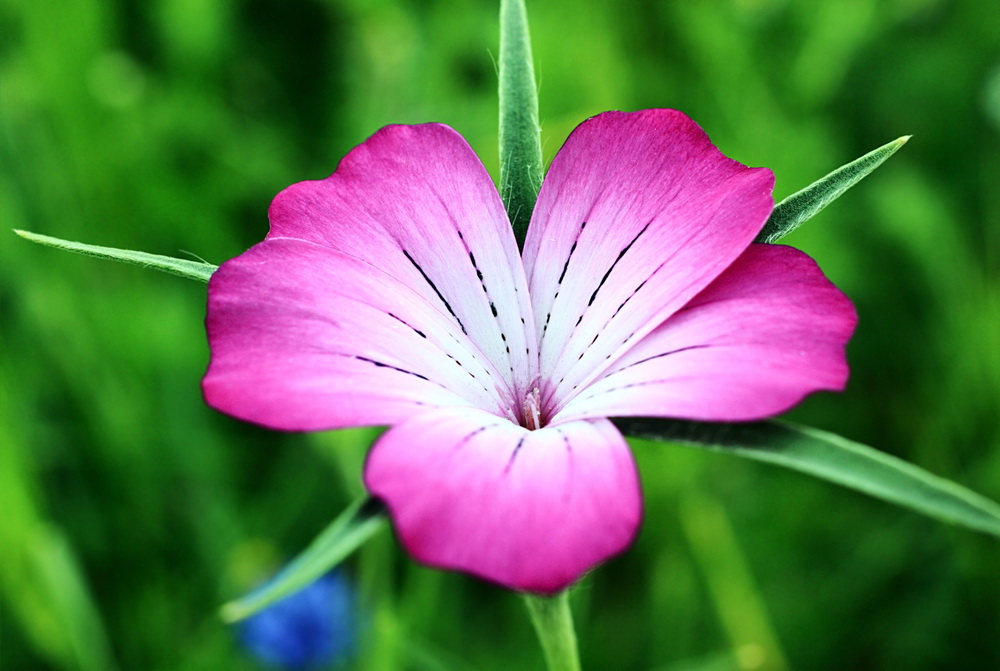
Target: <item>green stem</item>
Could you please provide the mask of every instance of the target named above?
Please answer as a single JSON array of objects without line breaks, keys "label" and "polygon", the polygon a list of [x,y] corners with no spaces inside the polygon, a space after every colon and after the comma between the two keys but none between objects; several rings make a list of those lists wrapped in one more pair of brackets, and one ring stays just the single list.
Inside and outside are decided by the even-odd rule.
[{"label": "green stem", "polygon": [[519,248],[523,248],[524,241],[543,175],[537,91],[532,61],[529,30],[524,0],[501,0],[500,23],[499,96],[500,194],[509,216]]},{"label": "green stem", "polygon": [[567,590],[551,597],[524,595],[531,620],[541,644],[549,671],[581,671],[575,634]]}]

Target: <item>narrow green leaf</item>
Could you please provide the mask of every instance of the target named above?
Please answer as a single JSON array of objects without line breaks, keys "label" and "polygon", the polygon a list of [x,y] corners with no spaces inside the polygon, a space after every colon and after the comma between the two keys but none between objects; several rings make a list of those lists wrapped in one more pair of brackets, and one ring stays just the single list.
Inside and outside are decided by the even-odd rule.
[{"label": "narrow green leaf", "polygon": [[150,269],[158,270],[191,279],[207,282],[218,266],[204,262],[182,259],[136,251],[98,246],[75,242],[15,229],[15,233],[25,239],[42,245],[104,259],[118,261]]},{"label": "narrow green leaf", "polygon": [[48,526],[39,526],[28,539],[24,550],[30,553],[37,579],[48,598],[48,604],[58,621],[58,636],[68,640],[73,662],[70,666],[85,671],[112,671],[118,667],[113,658],[106,631],[91,592],[69,544],[57,528]]},{"label": "narrow green leaf", "polygon": [[365,496],[353,504],[342,513],[300,554],[293,560],[273,579],[259,589],[241,598],[223,605],[220,610],[220,616],[224,621],[232,623],[246,618],[276,602],[295,593],[326,573],[359,547],[380,529],[386,521],[384,505],[374,499]]},{"label": "narrow green leaf", "polygon": [[543,175],[537,91],[532,61],[529,30],[524,0],[501,0],[500,23],[499,86],[499,125],[500,193],[515,233],[519,248],[523,248],[524,241]]},{"label": "narrow green leaf", "polygon": [[741,424],[719,424],[648,418],[622,418],[613,421],[625,435],[643,439],[667,441],[714,451],[729,453],[790,468],[845,486],[941,520],[1000,537],[1000,505],[955,483],[931,474],[907,462],[869,447],[817,429],[776,421]]},{"label": "narrow green leaf", "polygon": [[911,136],[903,136],[839,168],[802,190],[786,198],[777,205],[754,242],[760,243],[774,243],[813,217],[853,186],[873,171],[905,144]]}]

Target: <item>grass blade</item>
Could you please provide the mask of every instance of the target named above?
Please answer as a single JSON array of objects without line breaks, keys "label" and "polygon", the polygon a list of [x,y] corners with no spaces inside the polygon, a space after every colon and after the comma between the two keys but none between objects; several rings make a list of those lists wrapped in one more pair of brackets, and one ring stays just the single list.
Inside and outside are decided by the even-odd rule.
[{"label": "grass blade", "polygon": [[223,620],[230,623],[241,620],[298,591],[330,570],[359,547],[381,528],[387,519],[382,503],[365,496],[353,504],[342,513],[300,554],[285,567],[276,577],[261,588],[241,598],[223,605],[220,610],[220,615]]},{"label": "grass blade", "polygon": [[824,479],[953,524],[1000,537],[1000,505],[953,482],[934,475],[912,464],[869,447],[817,429],[776,421],[741,424],[719,424],[650,418],[625,418],[614,420],[619,429],[628,436],[649,440],[666,441],[713,451],[733,454],[790,468]]},{"label": "grass blade", "polygon": [[142,252],[85,244],[15,229],[14,233],[25,239],[42,245],[103,259],[112,260],[170,273],[182,277],[207,282],[218,266],[204,262],[170,257]]}]

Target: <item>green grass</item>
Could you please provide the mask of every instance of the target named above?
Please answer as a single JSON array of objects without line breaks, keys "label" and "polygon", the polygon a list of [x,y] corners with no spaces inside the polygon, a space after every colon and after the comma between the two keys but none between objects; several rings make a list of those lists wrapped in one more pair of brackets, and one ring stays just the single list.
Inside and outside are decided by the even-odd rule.
[{"label": "green grass", "polygon": [[[811,253],[857,303],[861,323],[850,349],[852,380],[847,393],[810,398],[791,417],[875,446],[1000,500],[1000,287],[1000,209],[996,54],[1000,52],[1000,26],[989,3],[924,0],[758,0],[690,2],[579,3],[529,2],[546,162],[579,120],[604,110],[675,106],[695,118],[729,157],[776,170],[778,199],[797,191],[841,164],[906,133],[915,137],[884,167],[784,241]],[[206,291],[202,284],[34,246],[10,233],[0,239],[0,643],[4,669],[251,669],[216,610],[303,546],[361,491],[360,470],[370,431],[308,436],[267,433],[205,408],[198,387],[208,357],[202,324]],[[75,0],[54,6],[15,0],[0,11],[0,220],[7,227],[107,246],[222,262],[264,237],[270,198],[292,182],[328,175],[344,153],[384,124],[442,120],[463,133],[498,178],[496,88],[497,10],[488,3],[385,0],[133,3]],[[996,542],[796,474],[720,455],[645,443],[636,446],[647,501],[643,532],[632,550],[590,575],[572,597],[585,669],[647,670],[1000,668],[995,636],[1000,590]],[[382,531],[346,567],[362,591],[370,623],[356,668],[370,670],[542,669],[542,656],[519,598],[470,578],[421,569]]]}]

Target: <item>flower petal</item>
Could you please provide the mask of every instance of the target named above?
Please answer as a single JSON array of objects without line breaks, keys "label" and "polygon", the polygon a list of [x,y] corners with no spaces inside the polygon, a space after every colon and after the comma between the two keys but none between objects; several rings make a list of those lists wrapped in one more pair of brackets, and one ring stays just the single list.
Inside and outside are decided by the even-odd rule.
[{"label": "flower petal", "polygon": [[288,237],[312,241],[373,264],[413,289],[452,320],[455,331],[467,334],[509,381],[518,400],[533,381],[536,371],[531,362],[536,348],[524,275],[515,239],[498,193],[481,162],[459,133],[439,123],[414,126],[390,126],[382,129],[343,158],[335,173],[324,180],[297,183],[280,193],[270,206],[271,238]]},{"label": "flower petal", "polygon": [[748,168],[724,156],[693,121],[675,110],[648,110],[632,113],[608,112],[586,121],[573,132],[555,158],[542,185],[523,253],[541,346],[541,373],[552,385],[542,393],[549,408],[599,374],[610,363],[715,279],[750,243],[771,212],[773,176],[769,170]]},{"label": "flower petal", "polygon": [[371,449],[364,476],[370,492],[385,501],[404,545],[417,560],[435,567],[465,571],[516,590],[549,593],[564,589],[592,567],[625,549],[633,540],[641,518],[640,490],[634,463],[622,435],[606,420],[577,422],[531,431],[481,411],[430,410],[390,429]]},{"label": "flower petal", "polygon": [[797,404],[808,392],[843,389],[848,373],[844,350],[857,322],[853,304],[826,278],[810,256],[786,246],[754,244],[711,285],[619,359],[601,379],[580,392],[556,417],[559,422],[594,416],[657,416],[709,421],[748,421],[773,416]]},{"label": "flower petal", "polygon": [[501,378],[467,338],[455,329],[450,316],[440,312],[417,292],[372,265],[315,243],[274,237],[222,265],[210,280],[207,327],[212,356],[202,387],[209,405],[243,419],[286,430],[312,430],[391,423],[433,405],[477,405],[498,413],[508,405]]}]

